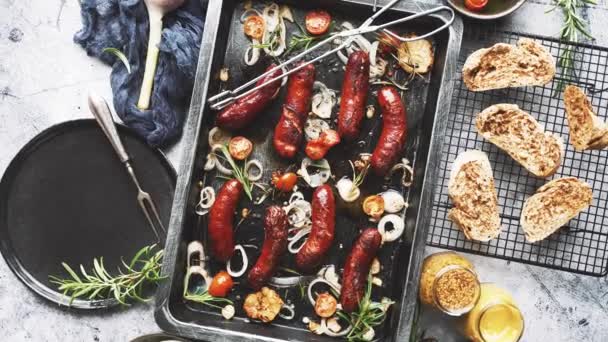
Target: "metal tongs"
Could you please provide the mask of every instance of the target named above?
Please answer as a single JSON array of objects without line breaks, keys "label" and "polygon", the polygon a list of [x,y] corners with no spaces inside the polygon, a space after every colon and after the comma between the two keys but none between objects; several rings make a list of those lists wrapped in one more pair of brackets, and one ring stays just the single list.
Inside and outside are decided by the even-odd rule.
[{"label": "metal tongs", "polygon": [[[392,0],[366,20],[357,28],[338,32],[331,35],[317,44],[240,86],[232,90],[227,90],[209,98],[208,101],[212,109],[217,110],[221,109],[233,102],[271,83],[288,76],[293,73],[310,64],[323,59],[349,46],[353,41],[355,36],[381,30],[385,33],[402,42],[409,42],[426,38],[431,36],[445,29],[451,25],[455,18],[454,12],[450,7],[444,6],[440,6],[383,24],[375,25],[371,25],[374,20],[401,0]],[[402,37],[385,28],[401,23],[442,11],[446,11],[450,13],[450,18],[445,24],[434,30],[420,36],[409,38]],[[296,66],[280,75],[250,89],[246,90],[248,88],[259,80],[274,72],[278,69],[284,69],[288,66],[298,61],[314,51],[336,40],[338,38],[347,38],[338,46],[314,58]]]}]

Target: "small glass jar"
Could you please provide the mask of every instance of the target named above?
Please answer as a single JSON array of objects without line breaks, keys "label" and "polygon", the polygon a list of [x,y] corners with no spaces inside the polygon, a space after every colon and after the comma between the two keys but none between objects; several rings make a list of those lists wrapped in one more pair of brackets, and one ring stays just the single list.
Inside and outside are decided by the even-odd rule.
[{"label": "small glass jar", "polygon": [[464,319],[463,328],[465,336],[475,342],[516,342],[520,340],[523,334],[524,328],[524,319],[522,314],[515,303],[512,297],[508,292],[492,283],[483,283],[481,286],[481,292],[479,300],[475,306]]},{"label": "small glass jar", "polygon": [[468,312],[474,307],[478,300],[480,295],[480,284],[477,276],[470,261],[458,254],[453,252],[442,252],[431,255],[424,260],[421,273],[419,294],[422,303],[434,307],[451,316],[460,316]]}]

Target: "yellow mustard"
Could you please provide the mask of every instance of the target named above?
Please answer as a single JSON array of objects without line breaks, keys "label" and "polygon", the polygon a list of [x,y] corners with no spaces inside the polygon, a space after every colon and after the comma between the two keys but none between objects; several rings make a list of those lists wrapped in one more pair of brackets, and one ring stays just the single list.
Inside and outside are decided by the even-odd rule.
[{"label": "yellow mustard", "polygon": [[475,306],[464,319],[464,331],[466,336],[473,341],[478,342],[516,342],[520,340],[524,330],[524,322],[523,315],[517,307],[512,297],[508,292],[492,283],[483,283],[481,286],[481,291],[479,299]]}]

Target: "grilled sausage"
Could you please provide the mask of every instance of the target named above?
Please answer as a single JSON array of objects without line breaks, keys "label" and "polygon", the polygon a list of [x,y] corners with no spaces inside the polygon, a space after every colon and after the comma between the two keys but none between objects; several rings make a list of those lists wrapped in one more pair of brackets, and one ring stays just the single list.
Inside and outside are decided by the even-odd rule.
[{"label": "grilled sausage", "polygon": [[382,242],[382,237],[376,228],[368,228],[363,231],[354,244],[349,254],[346,259],[342,279],[342,287],[340,301],[345,312],[353,312],[358,306],[361,299],[364,295],[368,275],[370,270],[371,264]]},{"label": "grilled sausage", "polygon": [[[250,94],[239,99],[222,110],[216,117],[216,125],[221,128],[226,130],[233,131],[238,130],[252,123],[256,117],[270,102],[276,96],[281,85],[281,80],[279,79],[255,91]],[[281,69],[280,68],[259,80],[256,85],[260,85],[273,78],[282,75]],[[267,71],[275,67],[273,64],[268,67]]]},{"label": "grilled sausage", "polygon": [[218,261],[227,262],[233,254],[235,245],[234,240],[233,224],[235,212],[242,193],[243,187],[241,183],[236,179],[232,179],[225,182],[219,191],[209,213],[208,231],[211,253]]},{"label": "grilled sausage", "polygon": [[397,161],[405,145],[407,133],[406,109],[397,90],[393,86],[388,86],[380,89],[378,93],[378,101],[382,110],[383,120],[383,125],[381,134],[372,155],[370,164],[374,173],[380,176],[385,175],[388,171]]},{"label": "grilled sausage", "polygon": [[348,140],[352,140],[357,138],[361,127],[361,123],[364,116],[368,90],[369,90],[369,76],[370,62],[368,54],[362,51],[357,51],[350,54],[347,64],[341,92],[340,110],[338,116],[338,132],[343,139]]},{"label": "grilled sausage", "polygon": [[287,248],[288,226],[288,221],[286,212],[280,206],[271,206],[266,209],[264,224],[264,228],[265,236],[261,254],[253,267],[248,274],[248,283],[253,289],[258,290],[271,278],[279,264],[279,259],[285,252]]},{"label": "grilled sausage", "polygon": [[275,149],[279,155],[284,158],[293,158],[298,150],[302,139],[303,129],[310,107],[314,81],[315,77],[315,65],[309,64],[296,72],[289,77],[287,88],[287,93],[281,116],[275,128],[275,132],[273,141]]},{"label": "grilled sausage", "polygon": [[323,185],[314,190],[312,201],[312,228],[307,240],[299,251],[296,256],[296,265],[301,271],[309,272],[321,264],[323,258],[331,246],[334,238],[335,222],[335,199],[330,185]]}]

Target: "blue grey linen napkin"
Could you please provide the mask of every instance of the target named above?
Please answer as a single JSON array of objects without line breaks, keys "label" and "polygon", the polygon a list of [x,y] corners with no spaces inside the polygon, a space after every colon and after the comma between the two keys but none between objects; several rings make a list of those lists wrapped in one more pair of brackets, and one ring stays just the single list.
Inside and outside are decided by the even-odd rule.
[{"label": "blue grey linen napkin", "polygon": [[[147,140],[151,146],[163,146],[173,141],[181,132],[188,103],[193,87],[204,22],[203,0],[189,0],[180,8],[164,17],[159,59],[155,77],[150,109],[142,111],[136,107],[143,77],[148,38],[148,20],[147,11],[143,0],[80,0],[83,28],[75,34],[74,41],[82,46],[90,56],[94,56],[113,66],[111,77],[114,108],[122,121]],[[102,51],[108,47],[118,48],[127,56],[131,66],[131,74],[114,55]]]}]

